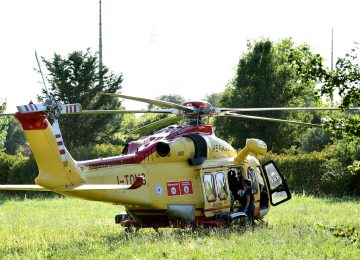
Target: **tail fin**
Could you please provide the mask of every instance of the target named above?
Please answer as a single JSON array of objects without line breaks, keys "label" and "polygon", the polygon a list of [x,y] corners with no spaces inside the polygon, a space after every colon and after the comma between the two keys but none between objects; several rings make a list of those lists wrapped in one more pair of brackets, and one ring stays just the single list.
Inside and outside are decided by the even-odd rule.
[{"label": "tail fin", "polygon": [[[76,163],[61,142],[58,142],[54,131],[47,119],[47,115],[42,112],[23,113],[19,112],[14,115],[20,122],[24,130],[25,134],[38,166],[39,170],[39,175],[35,180],[36,184],[40,185],[47,188],[54,188],[62,186],[74,185],[84,183],[84,181],[80,174],[80,170],[76,165]],[[62,154],[66,154],[67,159],[67,163],[63,163]]]}]

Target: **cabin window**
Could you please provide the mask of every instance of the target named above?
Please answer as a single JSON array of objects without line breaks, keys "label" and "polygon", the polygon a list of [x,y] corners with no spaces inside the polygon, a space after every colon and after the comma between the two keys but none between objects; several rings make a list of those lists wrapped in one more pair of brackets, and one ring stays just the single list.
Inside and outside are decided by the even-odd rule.
[{"label": "cabin window", "polygon": [[228,193],[227,187],[226,184],[226,180],[224,172],[217,172],[215,176],[216,181],[216,185],[218,196],[220,200],[223,200],[227,199]]},{"label": "cabin window", "polygon": [[258,192],[258,187],[256,177],[256,172],[254,168],[250,167],[249,167],[247,171],[247,175],[248,179],[250,179],[252,183],[252,188],[251,186],[253,194],[257,194]]},{"label": "cabin window", "polygon": [[210,173],[207,173],[203,175],[204,190],[205,190],[206,197],[208,201],[208,202],[212,202],[216,200],[216,195],[215,191],[214,178]]}]

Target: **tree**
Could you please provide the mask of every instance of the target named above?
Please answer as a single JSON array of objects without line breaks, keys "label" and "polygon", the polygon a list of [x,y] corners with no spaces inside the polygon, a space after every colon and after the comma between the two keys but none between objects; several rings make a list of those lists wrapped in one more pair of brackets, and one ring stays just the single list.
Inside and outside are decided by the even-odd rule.
[{"label": "tree", "polygon": [[222,93],[220,92],[221,93],[217,93],[207,94],[204,99],[205,100],[210,103],[213,107],[217,107],[219,103]]},{"label": "tree", "polygon": [[[294,49],[298,52],[297,54],[305,58],[301,51],[302,45],[296,47],[290,38],[274,43],[269,40],[263,39],[255,42],[249,42],[247,52],[244,53],[240,59],[235,78],[229,83],[220,99],[220,106],[225,107],[241,107],[245,108],[268,107],[279,107],[313,105],[316,101],[313,93],[314,89],[314,84],[303,84],[298,82],[295,74],[289,66],[289,56]],[[260,121],[219,117],[215,120],[215,124],[221,136],[227,139],[236,147],[240,147],[244,146],[246,138],[255,137],[261,139],[267,143],[269,149],[278,152],[291,146],[300,141],[300,134],[303,130],[303,126],[287,124],[281,124],[274,122]],[[310,122],[313,117],[311,113],[299,112],[261,112],[245,113],[252,115],[304,121]],[[310,61],[304,60],[305,65]]]},{"label": "tree", "polygon": [[[10,122],[9,118],[3,116],[2,118],[0,115],[0,152],[3,152],[5,149],[5,144],[7,135],[7,131],[9,126],[9,122]],[[0,113],[2,113],[5,111],[6,107],[6,101],[1,102],[3,103],[0,102]]]},{"label": "tree", "polygon": [[5,145],[5,151],[7,154],[14,155],[19,154],[19,153],[28,157],[31,153],[31,151],[26,139],[24,132],[19,122],[14,118],[10,121],[9,126],[7,131],[7,135]]},{"label": "tree", "polygon": [[[341,99],[341,107],[344,112],[351,106],[356,106],[360,104],[360,69],[358,53],[360,48],[357,46],[342,58],[339,58],[336,63],[334,71],[324,66],[322,59],[313,60],[310,69],[302,66],[302,60],[297,56],[291,57],[292,61],[292,67],[299,77],[302,82],[313,82],[320,83],[321,87],[319,93],[320,96],[332,96],[337,92]],[[342,113],[341,115],[337,114],[329,119],[326,123],[328,128],[332,130],[335,137],[346,137],[350,138],[356,137],[360,137],[360,113]]]},{"label": "tree", "polygon": [[[99,65],[97,56],[90,53],[89,49],[86,51],[75,51],[71,53],[65,58],[55,53],[53,58],[47,60],[43,58],[49,73],[49,82],[51,86],[50,90],[56,99],[66,103],[80,103],[84,109],[92,110],[105,109],[117,109],[121,108],[121,103],[118,99],[107,96],[98,95],[102,93],[115,93],[121,89],[122,78],[122,74],[116,75],[110,71],[106,66],[102,66],[102,70],[99,73]],[[61,131],[68,148],[81,145],[86,145],[90,143],[95,143],[108,142],[112,139],[112,135],[119,130],[122,117],[119,115],[65,115],[60,118]],[[102,81],[100,83],[100,73],[102,77]]]}]

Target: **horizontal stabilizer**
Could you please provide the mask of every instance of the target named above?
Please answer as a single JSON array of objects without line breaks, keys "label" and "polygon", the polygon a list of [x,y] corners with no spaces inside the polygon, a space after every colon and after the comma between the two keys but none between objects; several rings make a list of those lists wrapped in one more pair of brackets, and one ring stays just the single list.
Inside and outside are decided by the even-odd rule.
[{"label": "horizontal stabilizer", "polygon": [[119,190],[132,189],[136,189],[142,186],[144,182],[144,177],[142,176],[138,176],[132,185],[112,184],[84,184],[75,186],[57,187],[59,188],[49,189],[45,188],[39,185],[4,185],[0,185],[0,190],[12,190],[33,191],[51,191],[58,192],[65,191],[69,192],[74,191],[89,191],[112,190]]},{"label": "horizontal stabilizer", "polygon": [[87,191],[106,190],[117,190],[132,189],[136,189],[142,186],[144,182],[145,178],[142,176],[137,176],[133,184],[132,185],[114,184],[84,184],[77,186],[70,186],[63,189],[56,189],[56,191]]},{"label": "horizontal stabilizer", "polygon": [[106,184],[83,184],[85,185],[75,186],[68,186],[70,187],[56,189],[56,191],[87,191],[106,190],[121,190],[128,189],[132,186],[130,185]]},{"label": "horizontal stabilizer", "polygon": [[31,191],[52,191],[50,190],[45,188],[39,185],[0,185],[0,190],[14,190]]}]

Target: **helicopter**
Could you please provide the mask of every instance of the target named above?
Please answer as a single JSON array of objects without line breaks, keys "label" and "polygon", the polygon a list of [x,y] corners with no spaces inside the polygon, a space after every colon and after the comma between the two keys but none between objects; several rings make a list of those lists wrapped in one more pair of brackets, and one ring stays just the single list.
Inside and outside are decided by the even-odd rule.
[{"label": "helicopter", "polygon": [[[205,123],[205,118],[218,116],[251,119],[318,127],[322,125],[296,121],[246,115],[241,113],[251,111],[291,111],[340,110],[340,108],[298,107],[272,108],[225,108],[213,107],[209,102],[198,100],[186,101],[180,104],[159,100],[125,95],[118,93],[102,93],[108,96],[152,104],[160,109],[134,110],[83,110],[80,104],[62,104],[49,93],[38,61],[46,92],[45,102],[17,106],[18,113],[0,114],[0,116],[14,116],[21,124],[37,164],[39,172],[34,184],[14,185],[8,184],[0,185],[1,190],[50,191],[67,196],[122,205],[126,210],[115,216],[115,223],[120,224],[128,230],[135,228],[183,227],[188,226],[226,227],[246,224],[247,216],[241,209],[244,205],[238,200],[234,200],[236,191],[231,189],[236,178],[251,180],[251,189],[254,196],[255,209],[254,213],[255,219],[261,221],[269,211],[271,206],[276,206],[291,199],[291,193],[285,180],[275,162],[271,161],[260,164],[255,155],[264,155],[267,151],[266,143],[258,139],[247,139],[246,144],[239,152],[228,143],[217,136],[213,125]],[[138,134],[156,130],[156,132],[142,139],[129,142],[125,147],[121,155],[84,161],[76,161],[67,150],[62,136],[58,118],[63,115],[106,114],[110,113],[146,113],[169,114],[167,118],[154,122],[132,131]],[[182,120],[186,120],[187,124],[174,124]]]},{"label": "helicopter", "polygon": [[[298,108],[224,108],[212,107],[207,101],[185,101],[181,105],[165,101],[110,93],[103,93],[109,96],[143,102],[164,108],[143,110],[82,110],[81,104],[62,104],[49,95],[44,103],[17,106],[18,112],[14,114],[1,114],[5,116],[14,115],[22,126],[38,166],[39,172],[34,184],[24,185],[0,185],[0,190],[50,191],[68,196],[97,201],[107,202],[124,206],[126,211],[115,216],[115,222],[127,228],[183,226],[184,225],[222,227],[242,223],[248,218],[232,200],[231,185],[235,175],[252,181],[251,187],[255,201],[255,218],[261,221],[271,208],[291,199],[291,193],[283,176],[273,161],[260,164],[254,155],[264,155],[267,151],[267,146],[263,141],[256,139],[247,139],[246,145],[239,152],[228,143],[216,136],[213,125],[204,123],[204,117],[215,116],[224,116],[281,122],[312,126],[319,125],[295,121],[244,115],[240,112],[251,111],[315,110],[338,110],[338,108]],[[127,144],[122,154],[118,156],[84,161],[75,161],[65,147],[58,121],[59,115],[98,114],[104,113],[164,113],[173,115],[133,131],[133,133],[142,133],[163,127],[150,136]],[[183,125],[174,123],[187,118],[188,124]],[[49,116],[54,119],[53,125],[48,121]]]}]

